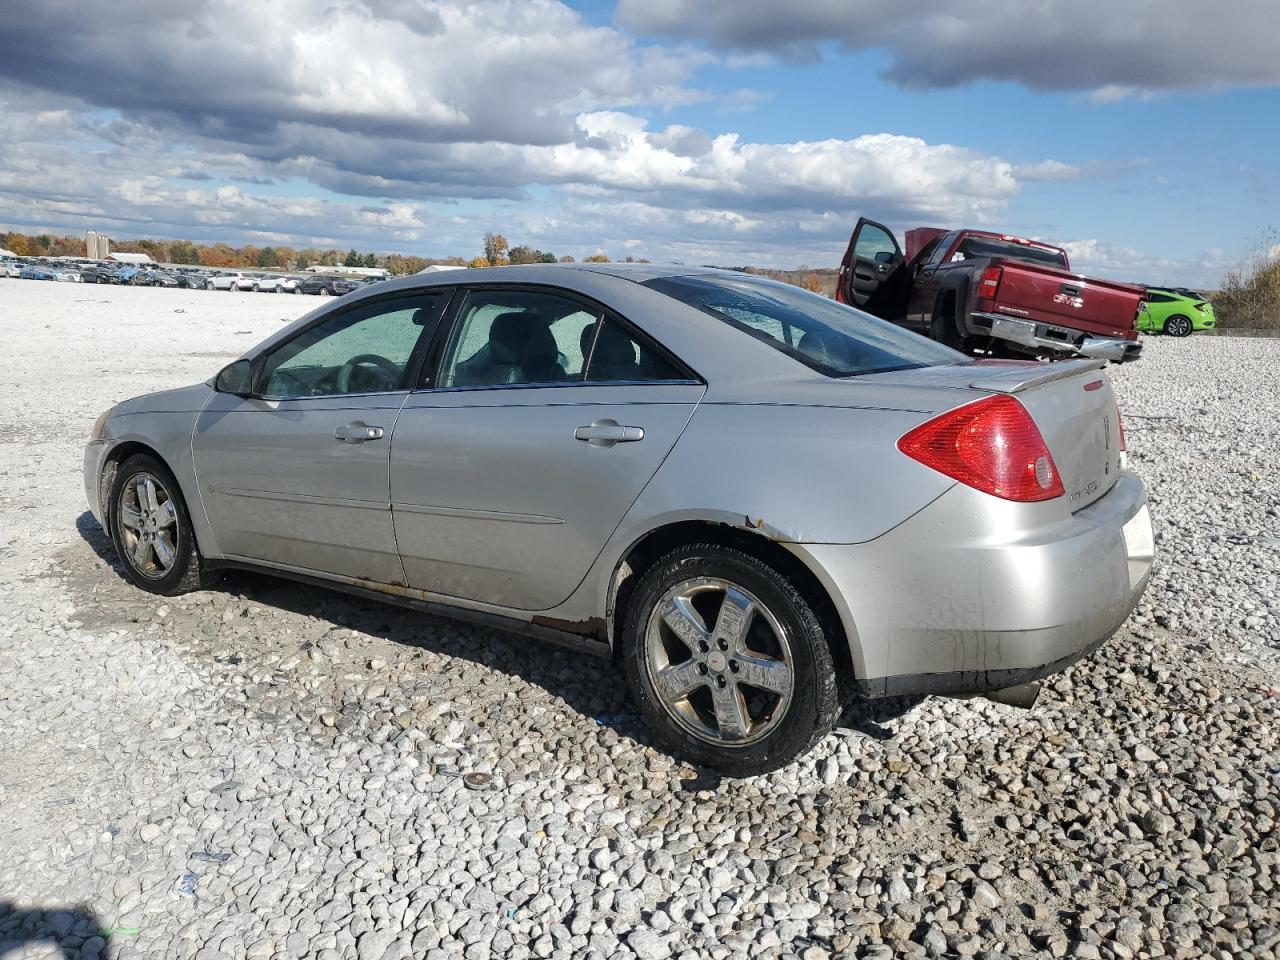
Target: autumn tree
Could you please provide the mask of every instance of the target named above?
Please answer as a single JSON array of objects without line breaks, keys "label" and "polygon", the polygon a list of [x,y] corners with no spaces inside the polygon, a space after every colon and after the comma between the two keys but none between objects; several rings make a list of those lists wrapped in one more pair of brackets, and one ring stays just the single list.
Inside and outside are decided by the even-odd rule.
[{"label": "autumn tree", "polygon": [[171,243],[169,247],[169,262],[180,264],[196,264],[200,262],[199,253],[194,243],[188,240],[179,240]]},{"label": "autumn tree", "polygon": [[509,262],[507,254],[510,245],[503,235],[495,233],[485,233],[484,238],[484,256],[490,266],[496,266]]},{"label": "autumn tree", "polygon": [[557,263],[557,258],[555,254],[550,252],[543,252],[539,259],[539,263]]},{"label": "autumn tree", "polygon": [[822,293],[822,283],[817,274],[811,272],[804,275],[800,285],[806,290],[815,293]]},{"label": "autumn tree", "polygon": [[25,256],[29,255],[30,247],[26,237],[20,234],[9,234],[5,241],[5,247],[19,256]]},{"label": "autumn tree", "polygon": [[602,251],[601,251],[584,258],[584,262],[597,263],[605,263],[610,262],[610,258]]},{"label": "autumn tree", "polygon": [[483,256],[477,256],[467,263],[468,268],[486,268],[490,266],[489,260]]},{"label": "autumn tree", "polygon": [[560,257],[558,262],[563,263],[572,263],[576,262],[574,257],[570,255],[565,255]]},{"label": "autumn tree", "polygon": [[519,245],[510,249],[508,257],[511,264],[533,264],[541,261],[542,252],[526,245]]}]

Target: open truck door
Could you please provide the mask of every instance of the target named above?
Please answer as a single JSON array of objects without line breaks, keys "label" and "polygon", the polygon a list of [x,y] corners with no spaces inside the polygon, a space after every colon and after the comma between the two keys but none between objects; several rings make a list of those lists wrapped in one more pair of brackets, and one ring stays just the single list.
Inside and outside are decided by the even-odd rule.
[{"label": "open truck door", "polygon": [[884,319],[897,320],[901,313],[901,297],[893,294],[902,286],[904,257],[897,241],[888,227],[861,217],[856,226],[841,264],[836,291],[838,301],[861,308]]}]

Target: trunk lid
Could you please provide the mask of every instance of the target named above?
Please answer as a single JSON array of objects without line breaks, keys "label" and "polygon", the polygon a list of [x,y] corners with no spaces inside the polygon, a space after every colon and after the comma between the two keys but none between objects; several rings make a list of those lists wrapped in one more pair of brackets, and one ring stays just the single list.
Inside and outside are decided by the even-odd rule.
[{"label": "trunk lid", "polygon": [[[920,398],[941,411],[956,407],[987,394],[1010,394],[1020,401],[1033,418],[1051,453],[1065,489],[1065,498],[1072,512],[1082,509],[1103,496],[1118,479],[1120,467],[1119,416],[1111,384],[1104,371],[1105,360],[1082,359],[1051,363],[994,360],[885,373],[857,379],[865,387],[914,387]],[[949,403],[938,404],[939,394],[953,398]]]},{"label": "trunk lid", "polygon": [[994,303],[994,312],[1044,322],[1053,322],[1104,337],[1135,339],[1138,307],[1144,296],[1144,289],[1130,285],[1081,276],[1027,262],[1007,260],[1001,262],[1003,271]]},{"label": "trunk lid", "polygon": [[1030,383],[1014,394],[1032,416],[1053,456],[1065,489],[1069,507],[1073,512],[1088,506],[1109,491],[1118,478],[1120,470],[1120,429],[1118,409],[1110,380],[1101,369],[1090,365],[1082,367],[1067,375]]}]

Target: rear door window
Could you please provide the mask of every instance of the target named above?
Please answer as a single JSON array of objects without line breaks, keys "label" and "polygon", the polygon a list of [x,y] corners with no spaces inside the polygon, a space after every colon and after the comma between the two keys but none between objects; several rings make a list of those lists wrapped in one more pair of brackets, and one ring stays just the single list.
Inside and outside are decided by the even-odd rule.
[{"label": "rear door window", "polygon": [[699,310],[829,376],[841,377],[935,365],[969,362],[962,354],[859,310],[790,285],[753,277],[708,274],[651,279],[645,285]]},{"label": "rear door window", "polygon": [[507,385],[564,383],[581,380],[599,312],[574,299],[544,291],[497,289],[476,289],[467,293],[457,312],[453,332],[442,361],[440,387],[483,387]]}]

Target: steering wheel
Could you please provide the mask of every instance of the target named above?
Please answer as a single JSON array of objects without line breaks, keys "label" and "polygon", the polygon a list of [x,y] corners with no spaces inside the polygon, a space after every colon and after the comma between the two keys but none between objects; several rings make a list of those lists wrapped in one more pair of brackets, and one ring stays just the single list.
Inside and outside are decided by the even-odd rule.
[{"label": "steering wheel", "polygon": [[335,380],[338,393],[345,394],[350,392],[351,378],[356,368],[363,364],[373,365],[381,369],[392,383],[397,382],[401,375],[401,370],[396,364],[384,357],[372,354],[362,354],[354,357],[345,362],[337,372]]}]

